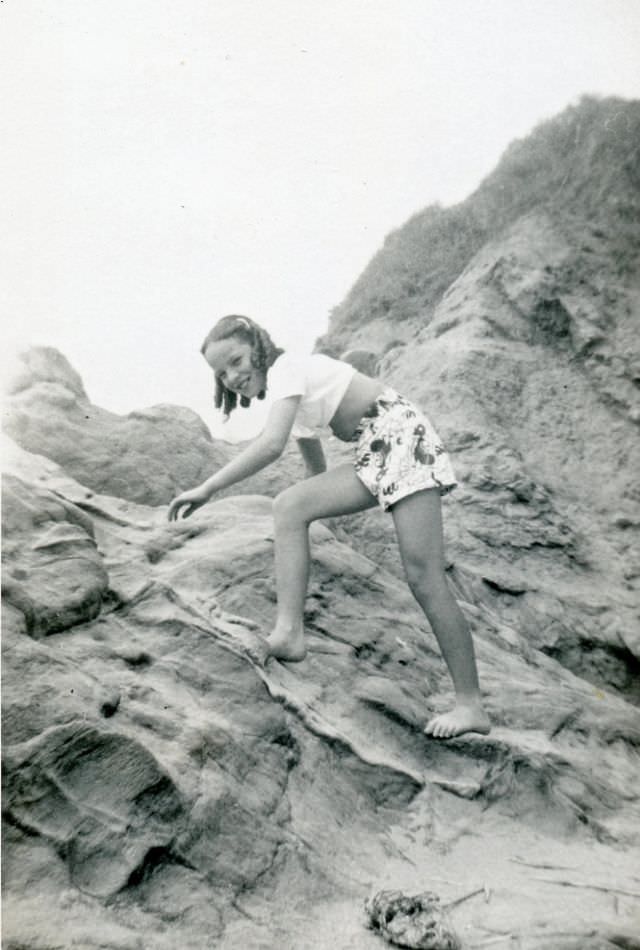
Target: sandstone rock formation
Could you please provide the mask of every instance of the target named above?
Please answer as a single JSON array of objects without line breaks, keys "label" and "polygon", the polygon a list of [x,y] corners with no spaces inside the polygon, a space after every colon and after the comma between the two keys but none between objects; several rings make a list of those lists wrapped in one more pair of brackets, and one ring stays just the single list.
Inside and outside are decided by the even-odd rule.
[{"label": "sandstone rock formation", "polygon": [[[611,104],[589,103],[557,120],[563,141],[590,145],[544,173],[566,186],[594,216],[605,203],[608,233],[588,236],[592,256],[584,257],[585,220],[530,197],[547,192],[541,178],[521,172],[526,142],[507,153],[507,178],[497,172],[481,188],[489,227],[492,200],[505,206],[492,234],[464,228],[466,208],[428,213],[425,234],[435,221],[464,263],[456,274],[437,254],[424,286],[434,300],[399,318],[403,294],[393,296],[384,318],[360,329],[351,307],[368,288],[364,277],[331,329],[336,347],[370,348],[378,329],[383,372],[431,409],[455,457],[462,487],[445,503],[452,584],[474,633],[484,694],[494,730],[441,743],[422,734],[424,720],[450,703],[450,684],[433,636],[398,575],[388,520],[378,513],[312,528],[313,572],[305,614],[310,650],[303,663],[255,665],[252,650],[275,616],[270,495],[294,476],[292,454],[272,474],[210,504],[187,521],[168,524],[165,507],[173,493],[205,476],[233,450],[211,441],[204,425],[189,411],[163,407],[119,417],[91,406],[78,375],[55,350],[30,350],[6,405],[3,498],[3,578],[4,946],[9,950],[188,950],[252,948],[375,950],[385,943],[367,927],[364,900],[381,891],[438,896],[463,947],[517,946],[524,950],[608,950],[638,947],[640,792],[638,785],[637,580],[632,560],[636,521],[633,468],[632,312],[640,285],[628,253],[632,228],[617,197],[636,168],[610,165],[617,152],[596,142],[598,121],[621,122]],[[559,137],[552,124],[532,139],[536,169]],[[631,127],[636,107],[617,104],[623,130]],[[393,274],[405,237],[391,240]],[[593,177],[600,146],[608,175]],[[601,337],[581,348],[597,317]],[[408,228],[422,235],[420,216]]]},{"label": "sandstone rock formation", "polygon": [[[528,947],[602,947],[629,930],[638,892],[634,859],[639,809],[635,751],[640,740],[639,711],[613,692],[593,687],[536,649],[484,605],[461,601],[474,630],[493,733],[439,744],[420,731],[426,716],[449,703],[449,683],[437,649],[408,593],[395,577],[318,525],[313,530],[314,570],[306,617],[311,650],[303,664],[255,667],[247,650],[274,617],[270,499],[243,495],[213,503],[188,522],[169,526],[164,511],[88,491],[50,462],[15,449],[8,461],[4,518],[7,587],[4,607],[5,927],[6,947],[169,948],[297,946],[374,948],[379,938],[365,930],[363,897],[381,887],[414,891],[417,883],[451,902],[486,885],[487,893],[452,910],[457,933],[486,938],[512,932]],[[76,532],[57,546],[40,543],[54,525],[73,526]]]},{"label": "sandstone rock formation", "polygon": [[[111,494],[131,501],[155,505],[168,504],[175,495],[201,482],[229,459],[235,450],[225,442],[213,441],[206,425],[196,413],[184,407],[162,404],[120,416],[91,404],[80,378],[62,354],[50,347],[34,347],[18,355],[10,372],[4,408],[3,429],[25,450],[46,456],[57,463],[70,475],[95,492]],[[290,450],[285,460],[243,484],[243,492],[274,493],[276,487],[289,483],[303,472],[295,450]]]},{"label": "sandstone rock formation", "polygon": [[[457,566],[464,565],[475,595],[526,636],[531,643],[593,682],[604,682],[636,699],[640,698],[640,497],[637,474],[640,470],[638,313],[640,305],[640,102],[585,100],[510,147],[500,164],[472,196],[453,209],[429,208],[389,237],[333,318],[322,348],[337,353],[346,345],[376,347],[382,355],[380,375],[414,398],[429,412],[452,453],[461,488],[447,509],[448,553]],[[390,524],[384,537],[366,514],[348,528],[370,554],[400,572]]]}]

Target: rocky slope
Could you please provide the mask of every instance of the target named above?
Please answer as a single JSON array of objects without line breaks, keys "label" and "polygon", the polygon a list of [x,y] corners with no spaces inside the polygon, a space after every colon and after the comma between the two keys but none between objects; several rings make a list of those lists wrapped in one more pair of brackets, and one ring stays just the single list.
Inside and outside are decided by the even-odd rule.
[{"label": "rocky slope", "polygon": [[[492,734],[441,742],[424,737],[423,722],[450,702],[449,682],[433,637],[398,574],[389,521],[377,513],[312,528],[313,575],[305,614],[311,652],[302,664],[254,665],[251,649],[275,616],[270,495],[301,471],[293,452],[275,469],[176,525],[165,521],[168,499],[228,458],[230,447],[212,442],[201,420],[183,408],[158,407],[121,418],[92,406],[75,371],[57,352],[40,348],[26,354],[5,404],[3,504],[3,611],[4,941],[7,950],[203,950],[207,948],[375,950],[386,943],[368,928],[363,901],[381,889],[438,893],[464,948],[518,947],[522,950],[607,950],[638,947],[640,887],[636,855],[640,831],[637,577],[633,554],[637,529],[634,328],[640,284],[632,256],[631,165],[620,164],[638,113],[635,104],[585,102],[516,145],[467,206],[419,215],[391,239],[335,317],[325,346],[354,350],[429,408],[454,455],[461,486],[445,503],[451,582],[474,632]],[[378,317],[369,307],[378,271],[393,290]],[[597,138],[602,127],[616,130],[618,148]],[[427,267],[435,222],[443,237]],[[403,309],[410,274],[414,309]],[[332,441],[329,454],[337,461],[344,451]],[[478,221],[464,231],[471,205]]]},{"label": "rocky slope", "polygon": [[383,568],[337,540],[325,525],[313,530],[314,570],[307,611],[311,651],[302,665],[255,667],[246,651],[274,617],[270,499],[254,495],[220,499],[187,523],[168,525],[164,508],[148,507],[87,490],[50,461],[15,448],[5,451],[4,744],[5,871],[4,926],[6,948],[164,948],[245,947],[376,948],[381,941],[364,926],[363,898],[382,887],[436,891],[446,903],[479,891],[450,910],[465,947],[512,938],[525,948],[628,946],[640,889],[634,857],[640,807],[636,773],[640,713],[614,692],[594,687],[539,651],[486,607],[461,600],[475,633],[483,682],[495,729],[488,739],[472,736],[444,743],[426,739],[420,728],[429,713],[448,704],[449,684],[433,640],[405,588]]},{"label": "rocky slope", "polygon": [[[338,353],[346,344],[366,346],[380,356],[380,374],[421,403],[435,421],[453,455],[461,486],[447,513],[450,556],[472,574],[473,592],[537,646],[593,682],[604,682],[638,701],[640,642],[640,496],[637,473],[640,469],[640,350],[637,331],[640,302],[640,102],[585,100],[511,146],[496,169],[467,201],[451,209],[429,208],[389,238],[334,316],[321,348]],[[399,570],[389,524],[384,537],[369,516],[360,516],[356,533],[367,551]]]}]

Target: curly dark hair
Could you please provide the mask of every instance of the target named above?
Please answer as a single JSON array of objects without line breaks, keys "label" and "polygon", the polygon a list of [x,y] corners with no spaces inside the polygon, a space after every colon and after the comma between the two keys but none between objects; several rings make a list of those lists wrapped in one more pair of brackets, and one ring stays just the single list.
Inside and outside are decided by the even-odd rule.
[{"label": "curly dark hair", "polygon": [[[269,333],[248,317],[239,315],[229,315],[221,318],[206,336],[200,350],[203,355],[210,343],[234,337],[250,344],[252,348],[251,361],[253,367],[265,373],[284,350],[274,345]],[[226,388],[217,375],[215,375],[215,390],[214,397],[215,407],[223,410],[226,420],[238,404],[238,394]],[[252,399],[241,394],[240,405],[244,408],[249,408]],[[256,397],[261,400],[265,398],[266,390],[262,390]]]}]

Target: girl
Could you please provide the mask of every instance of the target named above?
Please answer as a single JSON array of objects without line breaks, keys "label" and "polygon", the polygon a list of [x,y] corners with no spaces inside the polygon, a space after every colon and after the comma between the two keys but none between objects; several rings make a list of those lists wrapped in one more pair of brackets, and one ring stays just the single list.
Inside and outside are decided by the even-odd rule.
[{"label": "girl", "polygon": [[[189,516],[217,492],[259,471],[281,455],[291,434],[297,438],[310,478],[282,492],[274,501],[276,578],[278,607],[275,627],[267,639],[267,654],[286,661],[301,661],[306,653],[303,620],[310,561],[308,527],[313,520],[357,512],[378,504],[393,517],[407,581],[435,633],[454,684],[457,704],[451,712],[433,718],[425,728],[426,734],[443,739],[471,731],[489,733],[489,720],[482,706],[472,640],[463,616],[449,589],[444,570],[440,495],[456,486],[449,459],[427,418],[415,406],[379,381],[361,373],[349,364],[318,353],[297,358],[276,347],[266,331],[245,316],[222,317],[205,339],[201,351],[215,375],[215,405],[228,416],[239,403],[246,408],[254,398],[263,399],[268,389],[272,404],[263,431],[229,463],[196,488],[178,495],[169,505],[168,520]],[[354,460],[327,472],[317,430],[328,426],[339,439],[355,444]]]}]

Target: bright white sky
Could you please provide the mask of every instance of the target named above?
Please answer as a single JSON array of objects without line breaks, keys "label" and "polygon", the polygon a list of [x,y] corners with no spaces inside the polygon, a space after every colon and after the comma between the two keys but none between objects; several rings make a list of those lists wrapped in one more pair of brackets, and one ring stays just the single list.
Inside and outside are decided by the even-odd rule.
[{"label": "bright white sky", "polygon": [[1,287],[7,351],[30,342],[57,346],[81,374],[92,402],[120,413],[164,401],[196,408],[215,432],[210,372],[198,352],[202,338],[220,315],[245,312],[264,324],[280,344],[311,343],[326,328],[329,310],[341,301],[390,231],[432,202],[453,203],[467,196],[492,169],[509,142],[586,93],[640,95],[640,2],[631,0],[147,0],[0,0],[0,60],[3,64],[3,141],[9,169],[3,176],[2,216],[7,230],[0,261],[8,270]]}]

